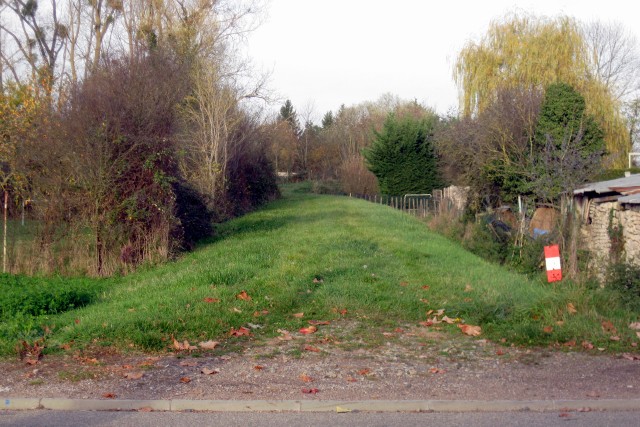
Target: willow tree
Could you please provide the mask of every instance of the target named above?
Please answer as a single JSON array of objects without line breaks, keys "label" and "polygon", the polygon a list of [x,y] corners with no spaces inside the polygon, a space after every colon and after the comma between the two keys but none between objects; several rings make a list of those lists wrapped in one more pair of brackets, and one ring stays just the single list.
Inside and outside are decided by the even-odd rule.
[{"label": "willow tree", "polygon": [[492,21],[486,35],[478,42],[469,42],[460,53],[454,67],[454,78],[461,91],[460,104],[461,110],[465,116],[474,116],[483,111],[494,102],[499,91],[503,89],[528,88],[535,90],[543,90],[552,83],[564,82],[577,89],[585,97],[587,113],[594,116],[604,131],[610,166],[623,167],[630,147],[629,135],[620,111],[620,105],[607,86],[593,72],[592,57],[580,27],[574,19],[564,16],[548,18],[525,15],[508,15],[505,19]]}]

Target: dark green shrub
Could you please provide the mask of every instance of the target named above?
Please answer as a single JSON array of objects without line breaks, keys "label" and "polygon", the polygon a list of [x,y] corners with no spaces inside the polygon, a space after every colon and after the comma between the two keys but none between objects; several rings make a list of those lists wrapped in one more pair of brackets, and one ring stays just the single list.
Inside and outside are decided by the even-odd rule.
[{"label": "dark green shrub", "polygon": [[618,292],[622,302],[630,308],[640,310],[640,266],[624,262],[620,262],[610,265],[607,273],[605,282],[607,287]]}]

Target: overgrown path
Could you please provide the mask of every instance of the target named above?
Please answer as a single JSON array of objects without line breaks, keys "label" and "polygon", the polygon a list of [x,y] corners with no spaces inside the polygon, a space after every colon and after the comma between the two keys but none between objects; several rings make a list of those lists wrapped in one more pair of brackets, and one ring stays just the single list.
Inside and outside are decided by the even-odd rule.
[{"label": "overgrown path", "polygon": [[94,283],[101,293],[90,305],[60,314],[36,317],[20,316],[5,322],[1,340],[6,350],[22,339],[29,345],[45,336],[44,357],[33,366],[15,360],[3,362],[4,391],[13,396],[39,396],[149,398],[299,398],[302,391],[313,397],[318,389],[322,398],[584,398],[585,389],[593,397],[633,397],[640,378],[636,331],[629,326],[638,315],[616,305],[609,293],[568,283],[553,286],[489,264],[429,230],[423,223],[390,208],[353,199],[291,192],[282,199],[254,213],[220,226],[216,238],[174,262],[119,278]]}]

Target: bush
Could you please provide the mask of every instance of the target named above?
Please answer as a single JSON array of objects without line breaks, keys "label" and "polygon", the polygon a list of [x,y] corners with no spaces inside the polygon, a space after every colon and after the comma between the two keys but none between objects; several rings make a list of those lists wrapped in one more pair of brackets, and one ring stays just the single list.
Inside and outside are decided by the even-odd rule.
[{"label": "bush", "polygon": [[630,308],[640,310],[640,266],[624,262],[620,262],[610,265],[607,273],[605,282],[607,287],[618,292],[623,303]]},{"label": "bush", "polygon": [[15,276],[7,274],[0,274],[0,281],[3,285],[0,295],[0,319],[9,319],[21,314],[35,316],[56,314],[91,304],[97,298],[102,286],[95,286],[95,281],[76,279],[48,278],[44,279],[21,276]]}]

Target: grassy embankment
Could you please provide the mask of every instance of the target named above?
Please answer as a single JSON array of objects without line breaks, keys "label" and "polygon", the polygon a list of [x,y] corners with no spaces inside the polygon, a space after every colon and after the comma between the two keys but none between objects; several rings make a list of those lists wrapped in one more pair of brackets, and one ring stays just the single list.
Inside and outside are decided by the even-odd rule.
[{"label": "grassy embankment", "polygon": [[[170,348],[172,337],[193,342],[208,340],[247,340],[229,336],[230,329],[257,323],[264,328],[252,330],[255,336],[274,336],[279,328],[296,331],[310,319],[358,321],[361,331],[411,324],[426,320],[426,311],[444,309],[446,315],[483,328],[482,337],[511,343],[541,345],[575,341],[578,348],[583,340],[611,350],[628,350],[637,337],[626,325],[639,319],[637,314],[620,307],[610,291],[592,290],[567,282],[552,285],[508,271],[484,261],[430,230],[417,220],[391,208],[345,197],[319,196],[289,190],[282,199],[254,213],[219,226],[217,237],[176,261],[118,278],[104,280],[84,279],[31,279],[2,276],[0,354],[11,354],[19,340],[33,341],[47,331],[48,352],[73,341],[72,349],[98,346],[154,351]],[[62,303],[47,307],[47,292],[55,296],[64,290],[69,295],[80,295],[71,308]],[[461,334],[456,325],[439,324],[442,329]],[[611,321],[618,331],[604,330],[602,321]],[[244,290],[251,300],[236,298]],[[305,313],[302,318],[293,317],[293,313]],[[619,341],[609,339],[615,334]]]}]

